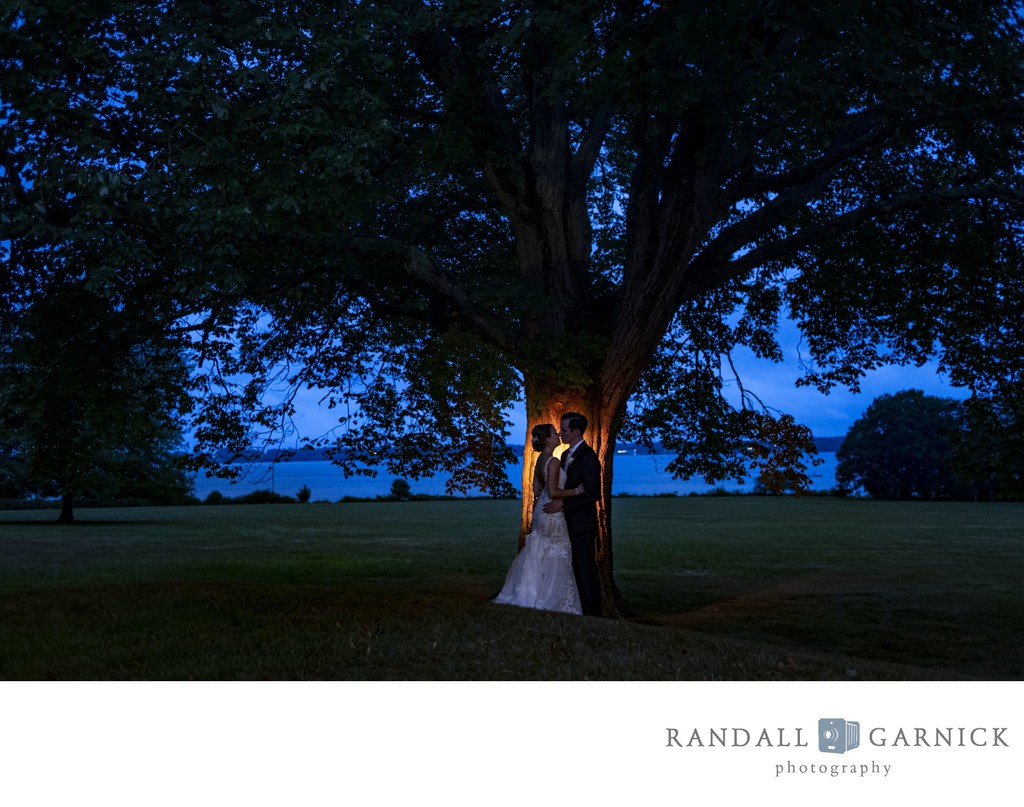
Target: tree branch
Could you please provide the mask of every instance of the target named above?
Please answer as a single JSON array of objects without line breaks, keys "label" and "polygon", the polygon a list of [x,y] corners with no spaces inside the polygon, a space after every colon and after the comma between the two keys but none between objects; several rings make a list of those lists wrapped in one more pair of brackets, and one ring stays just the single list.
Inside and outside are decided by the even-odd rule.
[{"label": "tree branch", "polygon": [[726,189],[729,199],[736,202],[767,193],[779,193],[788,189],[814,182],[816,178],[828,175],[849,158],[879,143],[891,134],[897,126],[878,109],[870,109],[850,116],[844,129],[836,135],[820,157],[790,170],[771,175],[758,176],[730,183]]},{"label": "tree branch", "polygon": [[472,147],[484,163],[484,172],[497,193],[502,204],[509,214],[515,216],[525,188],[525,181],[519,160],[523,149],[515,134],[517,128],[500,90],[477,62],[463,56],[464,50],[450,33],[434,28],[412,38],[412,49],[428,77],[450,98],[461,92],[460,100],[467,102],[474,123],[464,128],[470,133]]},{"label": "tree branch", "polygon": [[[511,352],[514,345],[514,336],[500,319],[481,309],[461,285],[455,276],[420,249],[386,238],[376,239],[364,238],[351,241],[350,246],[359,251],[375,254],[388,253],[395,255],[400,259],[402,271],[435,298],[450,305],[455,315],[447,321],[470,325],[476,333],[503,351]],[[406,316],[434,322],[446,318],[440,309],[432,308],[426,311],[403,308],[401,313]],[[391,312],[399,313],[393,304],[381,301]]]},{"label": "tree branch", "polygon": [[868,220],[921,206],[983,198],[1001,199],[1021,204],[1024,200],[1024,192],[1001,185],[986,184],[954,187],[904,194],[864,205],[834,217],[814,227],[803,228],[786,237],[763,244],[734,259],[723,260],[727,247],[706,250],[693,260],[688,269],[699,282],[687,284],[686,295],[719,287],[731,280],[743,276],[752,269],[768,262],[791,258],[802,248],[849,231]]},{"label": "tree branch", "polygon": [[571,159],[570,182],[576,192],[584,190],[592,175],[603,145],[612,125],[612,108],[610,104],[602,104],[592,114],[575,153]]}]

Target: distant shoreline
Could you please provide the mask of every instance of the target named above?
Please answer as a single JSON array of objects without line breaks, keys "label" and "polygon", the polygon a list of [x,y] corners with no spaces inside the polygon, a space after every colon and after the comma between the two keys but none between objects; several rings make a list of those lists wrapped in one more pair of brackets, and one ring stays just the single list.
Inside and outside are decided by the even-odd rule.
[{"label": "distant shoreline", "polygon": [[[332,461],[325,449],[298,448],[283,449],[267,450],[256,456],[235,460],[235,462],[265,463],[280,462],[315,462]],[[670,455],[674,452],[667,451],[656,445],[653,450],[637,443],[619,443],[616,447],[616,452],[648,456]],[[845,438],[841,436],[813,437],[818,453],[835,453]],[[522,444],[512,444],[508,447],[519,457],[525,448]],[[229,462],[232,458],[224,456],[220,461]]]}]

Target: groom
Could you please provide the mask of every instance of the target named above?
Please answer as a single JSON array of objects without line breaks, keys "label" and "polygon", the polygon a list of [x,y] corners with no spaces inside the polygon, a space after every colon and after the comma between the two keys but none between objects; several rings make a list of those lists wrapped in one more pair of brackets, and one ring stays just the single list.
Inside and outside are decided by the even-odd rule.
[{"label": "groom", "polygon": [[582,414],[572,412],[564,414],[560,422],[559,438],[569,446],[561,456],[561,464],[566,473],[565,489],[584,487],[581,495],[553,500],[544,506],[544,511],[550,513],[563,509],[570,538],[573,569],[584,615],[601,616],[601,585],[595,559],[595,547],[598,530],[596,506],[601,494],[600,464],[596,453],[582,438],[589,422]]}]

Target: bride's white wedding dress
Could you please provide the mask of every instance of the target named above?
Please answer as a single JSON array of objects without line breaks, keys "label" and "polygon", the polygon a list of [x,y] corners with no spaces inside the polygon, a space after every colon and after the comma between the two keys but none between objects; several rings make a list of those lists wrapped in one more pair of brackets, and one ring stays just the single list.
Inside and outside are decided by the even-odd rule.
[{"label": "bride's white wedding dress", "polygon": [[[523,548],[514,559],[508,572],[504,586],[494,602],[551,611],[581,614],[582,610],[571,562],[571,546],[564,516],[561,512],[549,514],[543,512],[543,507],[550,499],[546,486],[534,505],[531,527]],[[559,462],[549,460],[545,470],[545,483],[551,467],[559,468]],[[564,486],[565,472],[559,469],[559,487]]]}]

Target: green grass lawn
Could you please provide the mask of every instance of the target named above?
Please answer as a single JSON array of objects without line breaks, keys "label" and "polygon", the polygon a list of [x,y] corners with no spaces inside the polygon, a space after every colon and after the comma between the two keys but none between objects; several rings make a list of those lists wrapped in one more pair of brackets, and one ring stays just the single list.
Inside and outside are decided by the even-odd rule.
[{"label": "green grass lawn", "polygon": [[596,620],[492,605],[487,600],[500,588],[515,549],[520,504],[507,501],[318,504],[83,510],[78,525],[56,525],[53,511],[0,512],[0,677],[7,679],[428,679],[945,680],[1024,679],[1024,509],[1017,505],[886,503],[820,498],[691,497],[614,500],[616,579],[632,615],[622,620]]}]

